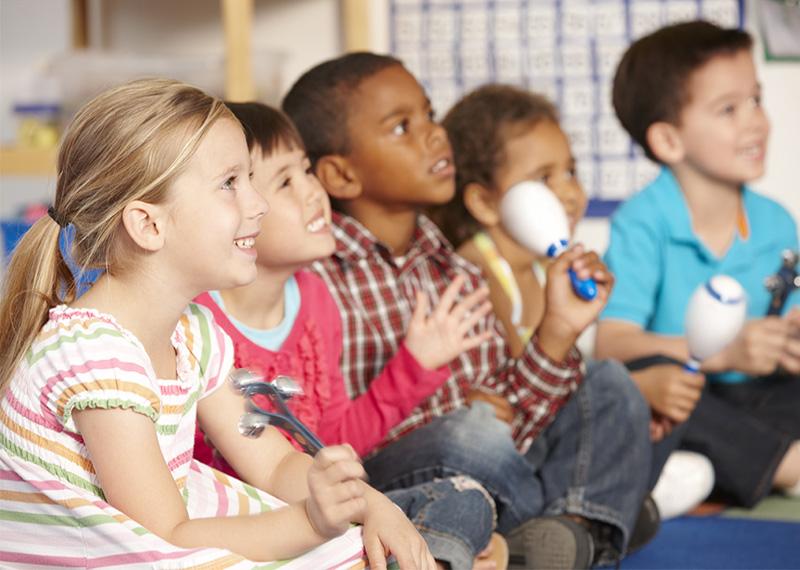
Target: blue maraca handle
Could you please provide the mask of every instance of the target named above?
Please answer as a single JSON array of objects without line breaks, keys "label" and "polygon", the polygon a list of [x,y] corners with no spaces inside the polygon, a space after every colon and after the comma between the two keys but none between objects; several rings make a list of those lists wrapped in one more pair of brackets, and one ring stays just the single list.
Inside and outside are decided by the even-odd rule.
[{"label": "blue maraca handle", "polygon": [[580,298],[589,301],[593,300],[597,295],[597,285],[593,278],[581,279],[578,277],[574,270],[570,269],[569,274],[573,290]]},{"label": "blue maraca handle", "polygon": [[[593,278],[579,279],[573,269],[569,269],[568,273],[570,278],[573,290],[577,296],[585,300],[590,301],[594,299],[597,295],[597,285]],[[548,257],[555,258],[568,247],[568,241],[563,239],[558,242],[551,244],[547,250]]]},{"label": "blue maraca handle", "polygon": [[683,365],[683,370],[687,372],[697,374],[700,370],[700,361],[694,357],[690,356],[689,360]]}]

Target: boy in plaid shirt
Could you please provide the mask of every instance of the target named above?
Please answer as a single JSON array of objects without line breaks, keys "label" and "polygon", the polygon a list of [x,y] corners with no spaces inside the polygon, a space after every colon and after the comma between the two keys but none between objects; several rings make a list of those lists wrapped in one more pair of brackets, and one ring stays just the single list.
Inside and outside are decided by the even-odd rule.
[{"label": "boy in plaid shirt", "polygon": [[[389,433],[364,462],[372,484],[383,491],[453,474],[468,474],[482,483],[498,503],[498,530],[508,535],[512,553],[527,568],[577,568],[617,559],[624,552],[645,493],[650,468],[649,411],[625,372],[592,375],[604,379],[579,387],[585,367],[574,343],[581,331],[599,315],[614,281],[596,255],[576,246],[554,262],[548,272],[547,311],[538,330],[520,358],[512,358],[501,333],[450,362],[451,378]],[[479,269],[455,254],[437,227],[420,213],[427,207],[449,201],[454,194],[454,170],[449,142],[443,128],[434,121],[430,103],[418,82],[395,58],[367,53],[353,53],[323,63],[305,73],[284,97],[283,108],[299,128],[316,173],[334,202],[335,254],[314,266],[335,298],[342,315],[343,351],[341,367],[351,398],[358,395],[396,353],[417,303],[436,303],[451,281],[464,275],[463,296],[485,285]],[[588,303],[571,292],[567,271],[571,267],[583,278],[593,276],[599,285],[598,298]],[[495,417],[494,407],[481,400],[509,402],[511,410],[505,422]],[[479,321],[475,335],[498,326],[493,316]]]}]

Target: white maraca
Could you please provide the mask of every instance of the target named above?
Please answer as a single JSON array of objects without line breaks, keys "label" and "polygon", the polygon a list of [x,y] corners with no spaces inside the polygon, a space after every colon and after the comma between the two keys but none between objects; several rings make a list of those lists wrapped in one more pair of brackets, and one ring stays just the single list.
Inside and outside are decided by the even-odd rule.
[{"label": "white maraca", "polygon": [[738,281],[727,275],[716,275],[697,288],[690,299],[685,318],[685,328],[690,357],[685,366],[686,371],[698,372],[702,361],[716,354],[728,345],[738,334],[745,322],[747,303],[746,294]]},{"label": "white maraca", "polygon": [[[523,181],[512,186],[504,195],[500,204],[500,212],[502,224],[514,240],[527,249],[540,256],[556,257],[568,247],[570,235],[568,219],[561,203],[549,188],[541,182]],[[583,299],[592,300],[597,294],[597,286],[593,279],[582,280],[570,269],[570,276],[574,292]]]}]

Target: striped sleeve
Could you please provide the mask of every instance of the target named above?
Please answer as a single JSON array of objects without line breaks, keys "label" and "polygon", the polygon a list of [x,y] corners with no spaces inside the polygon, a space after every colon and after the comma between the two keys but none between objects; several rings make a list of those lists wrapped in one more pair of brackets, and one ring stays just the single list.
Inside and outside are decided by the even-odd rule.
[{"label": "striped sleeve", "polygon": [[42,395],[66,431],[75,433],[76,429],[72,415],[74,411],[90,408],[119,408],[130,409],[147,416],[154,421],[158,419],[161,406],[158,387],[148,358],[141,345],[127,335],[116,325],[100,318],[73,319],[39,336],[26,355],[28,368],[36,368],[43,383]]},{"label": "striped sleeve", "polygon": [[202,383],[201,398],[208,396],[220,387],[224,383],[233,367],[234,357],[233,343],[225,331],[215,322],[212,312],[206,307],[192,302],[185,312],[181,320],[182,329],[185,337],[185,345],[188,350],[191,365],[197,369]]}]

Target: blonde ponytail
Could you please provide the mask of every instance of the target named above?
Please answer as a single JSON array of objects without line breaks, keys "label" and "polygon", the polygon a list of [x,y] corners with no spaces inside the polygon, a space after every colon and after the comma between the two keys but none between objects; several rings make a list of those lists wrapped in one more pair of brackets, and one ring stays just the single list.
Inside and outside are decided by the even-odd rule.
[{"label": "blonde ponytail", "polygon": [[[70,255],[80,269],[101,268],[111,273],[122,269],[123,261],[131,263],[118,236],[121,228],[121,211],[134,199],[156,204],[164,201],[171,182],[179,175],[214,122],[221,117],[234,118],[222,102],[189,85],[166,79],[138,80],[109,90],[99,95],[80,110],[65,133],[59,153],[54,215],[74,232]],[[4,390],[25,352],[47,320],[49,309],[58,304],[74,302],[77,284],[59,249],[59,225],[48,215],[37,221],[18,243],[5,276],[3,293],[0,299],[0,395]]]},{"label": "blonde ponytail", "polygon": [[59,250],[59,227],[50,217],[45,216],[34,224],[21,239],[16,247],[5,277],[2,296],[0,300],[0,384],[0,394],[19,361],[47,319],[49,309],[61,302],[72,302],[76,290],[70,271]]}]

